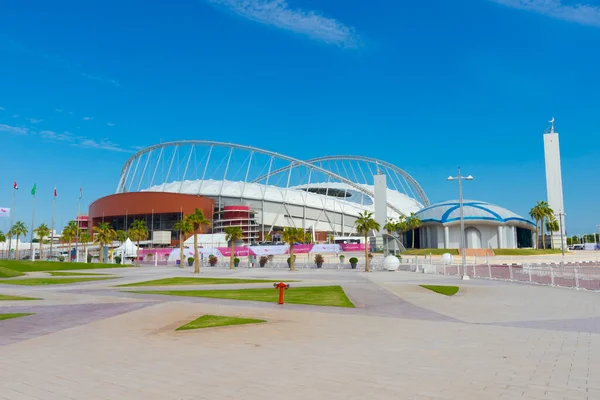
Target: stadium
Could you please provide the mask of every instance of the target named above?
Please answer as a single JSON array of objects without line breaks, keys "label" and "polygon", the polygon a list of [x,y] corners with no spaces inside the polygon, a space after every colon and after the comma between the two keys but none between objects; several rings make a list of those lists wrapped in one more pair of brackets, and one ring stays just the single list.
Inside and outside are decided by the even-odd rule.
[{"label": "stadium", "polygon": [[221,234],[228,225],[242,226],[244,243],[280,242],[283,227],[301,228],[312,233],[314,242],[324,242],[332,235],[338,240],[356,236],[354,224],[359,214],[364,211],[375,211],[376,176],[385,176],[384,196],[388,219],[417,212],[430,204],[424,191],[414,178],[402,169],[385,161],[359,156],[327,156],[303,160],[255,147],[213,141],[193,140],[162,143],[138,151],[123,166],[115,194],[101,198],[92,203],[89,210],[90,226],[107,221],[116,229],[126,229],[134,219],[145,219],[150,231],[152,244],[158,246],[175,246],[181,239],[173,226],[181,217],[199,207],[213,224],[205,234]]}]

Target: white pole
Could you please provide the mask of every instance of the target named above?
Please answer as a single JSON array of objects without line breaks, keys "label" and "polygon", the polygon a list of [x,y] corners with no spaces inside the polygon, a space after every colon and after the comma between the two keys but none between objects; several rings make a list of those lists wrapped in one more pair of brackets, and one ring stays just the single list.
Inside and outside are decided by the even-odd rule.
[{"label": "white pole", "polygon": [[[34,227],[35,204],[35,191],[33,195],[32,215],[31,231],[30,240],[30,248],[31,260],[35,262],[35,257],[33,245],[33,233],[35,228]],[[41,258],[41,253],[40,255],[40,260]]]},{"label": "white pole", "polygon": [[53,198],[52,212],[51,227],[51,231],[50,252],[50,260],[52,260],[53,254],[53,247],[54,233],[55,213],[55,209],[56,197],[54,194],[56,190],[56,188],[54,189]]},{"label": "white pole", "polygon": [[[10,211],[10,219],[9,234],[12,229],[15,209],[15,194],[17,189],[13,187],[12,202],[12,207]],[[8,255],[7,258],[9,259],[11,258],[12,238],[12,233],[9,237]]]},{"label": "white pole", "polygon": [[78,208],[76,222],[77,226],[76,235],[76,262],[79,262],[79,241],[80,221],[79,219],[80,215],[80,205],[82,194],[82,192],[80,188],[80,193],[78,201]]},{"label": "white pole", "polygon": [[460,241],[462,260],[462,280],[470,280],[466,272],[466,251],[465,247],[464,226],[464,211],[463,207],[462,186],[462,177],[460,172],[460,168],[458,168],[458,174],[459,196],[460,218]]}]

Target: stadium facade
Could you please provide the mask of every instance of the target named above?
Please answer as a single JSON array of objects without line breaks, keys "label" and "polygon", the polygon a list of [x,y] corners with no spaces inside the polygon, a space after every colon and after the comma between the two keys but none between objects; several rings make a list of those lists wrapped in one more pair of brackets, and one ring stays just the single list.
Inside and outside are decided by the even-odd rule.
[{"label": "stadium facade", "polygon": [[[107,221],[116,229],[126,230],[134,219],[144,219],[149,228],[153,245],[175,246],[181,239],[173,226],[181,217],[190,213],[196,208],[201,209],[212,224],[203,233],[221,234],[228,225],[240,226],[244,232],[243,241],[248,244],[264,242],[280,242],[283,227],[297,227],[311,233],[315,242],[325,242],[330,235],[340,240],[358,236],[354,226],[359,213],[365,211],[374,212],[380,223],[426,209],[431,205],[422,187],[403,169],[381,160],[358,156],[327,156],[302,160],[255,147],[213,141],[195,140],[163,143],[137,151],[123,166],[115,194],[96,200],[89,208],[90,227]],[[454,242],[433,238],[431,224],[439,221],[427,221],[426,226],[417,234],[419,244],[446,247]],[[517,246],[517,240],[505,240],[506,245]],[[528,229],[529,224],[522,222],[519,226]]]}]

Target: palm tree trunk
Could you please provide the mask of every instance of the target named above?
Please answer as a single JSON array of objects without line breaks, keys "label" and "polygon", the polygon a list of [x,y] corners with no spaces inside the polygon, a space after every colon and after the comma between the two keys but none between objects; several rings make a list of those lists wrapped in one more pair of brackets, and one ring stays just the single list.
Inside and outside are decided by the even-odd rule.
[{"label": "palm tree trunk", "polygon": [[233,239],[231,240],[230,251],[230,269],[234,269],[235,268],[234,263],[235,254],[234,256],[235,243]]},{"label": "palm tree trunk", "polygon": [[140,242],[138,239],[137,243],[136,256],[136,265],[139,266],[140,266],[139,253],[140,246]]},{"label": "palm tree trunk", "polygon": [[368,241],[368,234],[366,231],[364,236],[365,238],[365,272],[370,272],[369,265],[369,261],[368,252],[369,248]]},{"label": "palm tree trunk", "polygon": [[411,246],[414,250],[415,246],[415,229],[413,229],[412,232],[412,242]]},{"label": "palm tree trunk", "polygon": [[183,231],[180,236],[180,268],[184,268],[184,242],[183,237],[186,235],[183,235]]},{"label": "palm tree trunk", "polygon": [[198,233],[198,229],[195,229],[194,232],[194,273],[199,275],[200,271],[199,258],[198,250],[198,246],[197,242],[198,238],[197,237]]},{"label": "palm tree trunk", "polygon": [[537,249],[538,249],[539,239],[539,220],[536,220],[535,238],[534,248]]},{"label": "palm tree trunk", "polygon": [[[16,236],[16,237],[15,252],[15,260],[19,260],[19,250],[18,246],[19,242],[19,235]],[[10,252],[10,249],[9,250]]]},{"label": "palm tree trunk", "polygon": [[101,243],[100,242],[100,246],[99,248],[100,252],[99,257],[99,261],[101,264],[104,263],[104,259],[103,254],[104,245]]},{"label": "palm tree trunk", "polygon": [[542,245],[542,249],[545,249],[545,244],[544,227],[545,229],[544,222],[545,218],[543,217],[542,216],[541,223],[541,229]]},{"label": "palm tree trunk", "polygon": [[43,256],[42,258],[43,246],[43,238],[40,238],[40,244],[39,248],[40,252],[40,258],[38,259],[42,260]]},{"label": "palm tree trunk", "polygon": [[292,242],[290,245],[290,269],[291,271],[295,271],[295,264],[294,259],[293,248],[294,244]]}]

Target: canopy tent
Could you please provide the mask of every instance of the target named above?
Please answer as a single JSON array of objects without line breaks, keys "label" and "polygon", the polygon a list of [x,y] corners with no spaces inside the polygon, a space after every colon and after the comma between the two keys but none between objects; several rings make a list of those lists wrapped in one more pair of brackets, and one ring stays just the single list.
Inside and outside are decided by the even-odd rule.
[{"label": "canopy tent", "polygon": [[113,251],[113,256],[117,256],[117,255],[123,258],[133,258],[137,257],[137,252],[138,248],[128,237],[127,240],[120,246]]},{"label": "canopy tent", "polygon": [[[198,241],[197,245],[200,247],[207,247],[211,248],[222,247],[227,247],[228,243],[226,239],[226,234],[222,233],[216,234],[197,234]],[[194,234],[184,241],[184,246],[189,247],[194,247]]]}]

